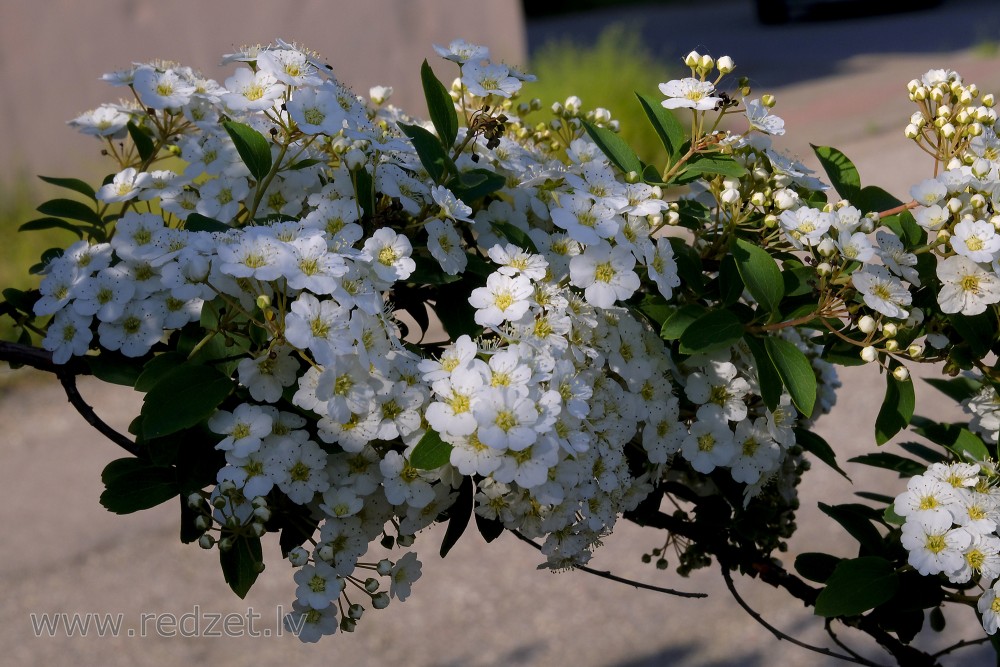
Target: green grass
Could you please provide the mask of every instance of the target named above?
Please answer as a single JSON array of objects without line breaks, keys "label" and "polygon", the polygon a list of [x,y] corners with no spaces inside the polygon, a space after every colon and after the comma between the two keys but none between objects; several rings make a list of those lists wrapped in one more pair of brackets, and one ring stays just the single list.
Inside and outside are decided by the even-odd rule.
[{"label": "green grass", "polygon": [[524,96],[540,98],[546,110],[555,102],[563,103],[570,94],[580,97],[586,110],[604,106],[620,123],[621,135],[646,163],[662,164],[666,156],[635,95],[636,91],[657,98],[661,95],[657,87],[659,83],[682,75],[681,66],[660,62],[646,49],[629,36],[636,32],[621,23],[606,28],[593,46],[582,46],[567,40],[550,43],[540,48],[530,64],[529,71],[538,76],[538,81],[525,87]]}]

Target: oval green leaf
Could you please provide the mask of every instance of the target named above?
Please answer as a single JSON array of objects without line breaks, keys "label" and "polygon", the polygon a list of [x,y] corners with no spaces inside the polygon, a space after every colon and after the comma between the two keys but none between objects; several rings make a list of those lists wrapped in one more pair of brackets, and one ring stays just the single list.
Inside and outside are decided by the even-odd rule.
[{"label": "oval green leaf", "polygon": [[817,390],[817,381],[811,364],[804,354],[792,342],[771,336],[765,339],[765,348],[796,408],[807,418],[811,416],[815,405]]},{"label": "oval green leaf", "polygon": [[141,411],[143,436],[147,439],[159,437],[193,426],[210,416],[232,390],[234,384],[230,378],[214,367],[187,363],[176,367],[161,377],[147,394]]},{"label": "oval green leaf", "polygon": [[820,616],[827,617],[854,616],[869,610],[891,599],[899,587],[899,579],[892,564],[888,560],[878,557],[867,556],[843,561],[837,565],[827,582],[827,586],[822,590],[816,600],[815,613]]},{"label": "oval green leaf", "polygon": [[269,142],[261,133],[247,125],[233,121],[224,121],[223,126],[231,138],[241,158],[254,178],[259,182],[263,180],[272,168],[272,159]]},{"label": "oval green leaf", "polygon": [[632,172],[642,174],[644,169],[642,163],[637,155],[624,139],[610,130],[598,127],[585,121],[583,124],[587,132],[596,144],[614,165],[625,174]]},{"label": "oval green leaf", "polygon": [[742,239],[736,238],[731,247],[731,251],[742,279],[747,289],[762,308],[769,312],[776,312],[784,294],[784,282],[780,269],[772,256],[766,251]]},{"label": "oval green leaf", "polygon": [[412,451],[409,462],[412,467],[424,470],[434,470],[444,465],[450,461],[450,454],[453,446],[443,441],[438,433],[429,428]]},{"label": "oval green leaf", "polygon": [[680,346],[679,351],[683,354],[696,354],[707,353],[731,346],[742,338],[745,330],[743,324],[732,311],[726,309],[710,310],[687,326],[680,338]]}]

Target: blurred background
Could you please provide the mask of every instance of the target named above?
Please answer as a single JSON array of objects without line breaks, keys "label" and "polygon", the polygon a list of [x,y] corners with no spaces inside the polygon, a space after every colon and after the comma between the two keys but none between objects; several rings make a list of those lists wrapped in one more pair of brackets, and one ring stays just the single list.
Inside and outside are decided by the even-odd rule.
[{"label": "blurred background", "polygon": [[[634,146],[655,146],[632,91],[656,94],[657,83],[686,74],[680,60],[688,51],[731,56],[757,93],[774,93],[788,133],[776,145],[818,169],[808,143],[837,146],[855,161],[865,184],[877,183],[903,199],[910,184],[930,175],[931,164],[901,134],[910,110],[904,84],[934,66],[955,69],[986,91],[1000,92],[1000,4],[993,0],[891,1],[721,0],[641,2],[622,0],[496,0],[368,0],[363,3],[252,3],[244,1],[41,0],[4,3],[0,10],[0,129],[0,288],[36,286],[25,270],[45,248],[71,242],[64,232],[15,234],[42,198],[57,195],[34,175],[75,176],[98,181],[114,166],[102,162],[97,142],[66,127],[66,121],[120,94],[98,80],[102,73],[154,58],[177,60],[221,81],[233,70],[216,66],[222,55],[248,43],[294,40],[320,52],[359,94],[376,84],[394,86],[394,103],[422,116],[418,69],[425,57],[444,80],[452,75],[430,46],[459,38],[488,45],[496,58],[523,65],[540,79],[524,92],[548,105],[575,93],[589,107],[608,107]],[[471,530],[444,561],[436,556],[441,530],[417,537],[425,572],[409,601],[365,616],[354,635],[336,635],[316,645],[300,645],[294,638],[72,637],[34,637],[30,613],[123,613],[126,628],[137,628],[139,614],[260,613],[260,628],[275,630],[278,607],[290,608],[294,586],[273,542],[264,545],[269,567],[245,601],[235,598],[223,581],[216,554],[178,543],[176,505],[119,518],[99,507],[100,470],[120,453],[70,410],[59,387],[43,376],[1,369],[0,376],[0,588],[0,643],[6,664],[59,663],[72,654],[79,665],[244,664],[248,661],[380,665],[398,661],[415,666],[487,665],[680,666],[832,665],[837,663],[771,637],[736,606],[712,568],[685,579],[640,563],[640,556],[663,542],[661,536],[622,525],[598,554],[594,566],[655,584],[711,594],[707,600],[684,600],[636,590],[584,574],[536,571],[537,553],[506,534],[488,548]],[[847,372],[837,408],[817,428],[831,443],[848,446],[840,461],[874,447],[872,427],[885,382],[864,367]],[[804,486],[800,530],[787,556],[819,549],[850,557],[850,543],[835,524],[817,517],[816,498],[852,500],[853,487],[818,463]],[[742,581],[739,588],[773,625],[799,638],[829,647],[821,622],[757,582]],[[82,382],[85,397],[116,427],[124,431],[141,401],[132,390]],[[938,648],[981,632],[971,611],[950,617],[947,633],[918,640]],[[844,463],[859,488],[894,495],[903,488],[898,479]],[[944,411],[930,386],[917,384],[918,412],[949,421],[962,415]],[[978,649],[944,658],[946,664],[990,664],[985,651]],[[885,664],[889,660],[862,642],[857,649]]]}]

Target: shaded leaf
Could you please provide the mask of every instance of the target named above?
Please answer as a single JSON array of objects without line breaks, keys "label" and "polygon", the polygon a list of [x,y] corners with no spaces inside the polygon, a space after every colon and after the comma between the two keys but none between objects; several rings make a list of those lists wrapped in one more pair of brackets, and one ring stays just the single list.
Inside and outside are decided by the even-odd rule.
[{"label": "shaded leaf", "polygon": [[731,247],[731,251],[747,289],[757,302],[765,309],[770,312],[776,312],[784,294],[784,282],[781,272],[772,256],[766,251],[742,239],[735,238]]},{"label": "shaded leaf", "polygon": [[844,470],[839,467],[834,450],[824,439],[813,431],[796,427],[794,430],[797,444],[801,445],[804,450],[811,453],[835,470],[844,477],[850,481],[849,477]]},{"label": "shaded leaf", "polygon": [[900,477],[910,477],[921,474],[926,471],[926,466],[916,461],[887,452],[876,452],[851,458],[847,461],[854,463],[859,463],[870,466],[894,471],[899,473]]},{"label": "shaded leaf", "polygon": [[816,552],[806,552],[797,556],[794,562],[794,568],[801,576],[811,581],[819,583],[825,583],[833,573],[837,565],[841,562],[841,558],[829,554]]},{"label": "shaded leaf", "polygon": [[900,381],[890,372],[886,374],[887,386],[885,396],[876,420],[875,428],[876,442],[880,445],[884,444],[900,431],[908,426],[914,414],[915,398],[913,383],[910,378]]},{"label": "shaded leaf", "polygon": [[440,141],[433,133],[418,125],[399,122],[398,125],[403,133],[409,138],[422,164],[435,183],[442,183],[446,173],[455,173],[457,169],[443,147]]},{"label": "shaded leaf", "polygon": [[150,160],[155,154],[156,150],[152,137],[133,122],[129,121],[127,124],[127,130],[136,148],[140,158],[144,162]]},{"label": "shaded leaf", "polygon": [[434,470],[448,463],[450,459],[450,454],[453,448],[450,444],[443,441],[438,433],[429,427],[426,432],[411,452],[409,463],[414,468],[425,470]]},{"label": "shaded leaf", "polygon": [[210,366],[187,363],[176,367],[161,377],[145,397],[141,413],[143,418],[142,427],[144,437],[148,439],[159,437],[190,427],[209,417],[233,389],[233,381],[219,370]]},{"label": "shaded leaf", "polygon": [[836,521],[853,537],[860,543],[861,547],[871,553],[878,554],[882,553],[886,547],[881,535],[872,522],[872,512],[880,521],[881,517],[873,508],[863,505],[853,503],[843,504],[833,506],[820,502],[818,508]]},{"label": "shaded leaf", "polygon": [[815,606],[815,613],[822,617],[854,616],[874,608],[892,598],[899,588],[899,579],[892,564],[887,559],[871,556],[841,561],[837,566],[817,598]]},{"label": "shaded leaf", "polygon": [[96,191],[87,183],[81,180],[74,178],[66,178],[52,177],[39,175],[38,178],[48,183],[64,188],[68,189],[83,195],[88,198],[96,201]]},{"label": "shaded leaf", "polygon": [[766,350],[764,341],[754,336],[748,334],[744,336],[744,340],[749,348],[754,359],[757,371],[759,388],[766,407],[773,412],[779,404],[782,391],[783,383]]},{"label": "shaded leaf", "polygon": [[745,330],[743,324],[731,310],[725,309],[709,310],[687,326],[680,338],[680,346],[679,351],[683,354],[693,354],[706,353],[731,346],[742,338]]},{"label": "shaded leaf", "polygon": [[[861,196],[861,189],[860,176],[854,164],[840,151],[832,147],[811,145],[814,151],[830,180],[831,184],[841,197],[852,202],[858,201]],[[868,212],[866,209],[862,209],[862,213]]]},{"label": "shaded leaf", "polygon": [[421,65],[421,80],[430,118],[439,137],[443,147],[447,150],[453,146],[457,137],[459,125],[454,103],[449,94],[447,89],[435,75],[426,58]]},{"label": "shaded leaf", "polygon": [[685,140],[685,129],[672,113],[661,105],[660,101],[648,96],[635,93],[646,115],[658,136],[672,162],[680,155],[681,147]]},{"label": "shaded leaf", "polygon": [[18,231],[33,231],[60,228],[69,231],[82,240],[84,233],[80,227],[60,218],[50,217],[44,217],[24,223],[18,227]]},{"label": "shaded leaf", "polygon": [[231,548],[227,550],[220,550],[220,563],[226,583],[241,599],[245,598],[263,568],[263,558],[260,538],[251,536],[240,536],[235,539]]},{"label": "shaded leaf", "polygon": [[439,554],[443,559],[464,533],[468,525],[473,512],[474,500],[474,485],[471,477],[465,475],[460,483],[457,500],[448,508],[448,525],[440,549]]},{"label": "shaded leaf", "polygon": [[811,364],[804,354],[792,343],[783,339],[770,336],[765,339],[765,346],[769,356],[791,397],[793,404],[805,417],[811,417],[814,408],[817,392],[817,381]]},{"label": "shaded leaf", "polygon": [[632,172],[640,175],[643,171],[643,166],[640,160],[628,143],[617,134],[607,129],[599,127],[584,121],[583,126],[592,139],[613,164],[625,174]]},{"label": "shaded leaf", "polygon": [[272,159],[269,141],[259,132],[248,125],[232,121],[223,121],[223,126],[232,140],[241,158],[255,180],[259,183],[265,178],[272,168]]},{"label": "shaded leaf", "polygon": [[156,465],[146,460],[135,458],[122,458],[110,462],[102,473],[102,481],[106,488],[99,498],[103,507],[116,514],[126,514],[150,508],[169,500],[180,493],[176,477],[176,471],[173,467]]},{"label": "shaded leaf", "polygon": [[53,199],[45,202],[37,207],[37,211],[47,216],[76,220],[88,223],[97,227],[104,227],[104,222],[95,210],[83,202],[69,199]]}]

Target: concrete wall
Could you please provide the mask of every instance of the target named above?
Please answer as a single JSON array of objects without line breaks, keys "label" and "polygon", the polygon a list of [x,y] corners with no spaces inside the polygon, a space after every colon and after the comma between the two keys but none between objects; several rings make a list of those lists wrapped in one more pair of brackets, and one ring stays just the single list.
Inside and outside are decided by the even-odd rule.
[{"label": "concrete wall", "polygon": [[128,66],[132,62],[158,58],[178,61],[222,82],[235,67],[218,67],[221,56],[244,44],[269,43],[277,38],[299,42],[323,55],[340,79],[365,95],[372,84],[393,85],[395,103],[417,114],[426,114],[419,82],[419,65],[427,57],[441,79],[448,80],[457,72],[433,52],[432,43],[445,43],[457,38],[489,45],[495,58],[523,65],[527,49],[520,0],[282,0],[275,2],[240,0],[2,0],[0,10],[0,186],[20,177],[77,175],[85,165],[105,173],[112,168],[100,159],[98,142],[67,127],[64,122],[104,102],[115,102],[124,92],[97,80],[103,73]]}]

